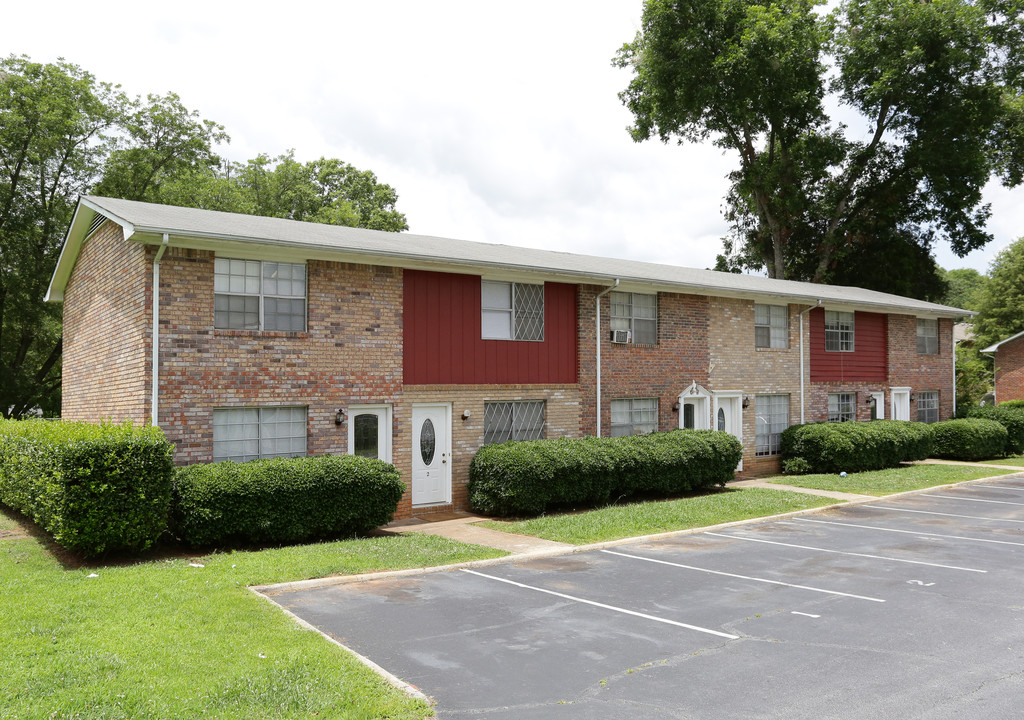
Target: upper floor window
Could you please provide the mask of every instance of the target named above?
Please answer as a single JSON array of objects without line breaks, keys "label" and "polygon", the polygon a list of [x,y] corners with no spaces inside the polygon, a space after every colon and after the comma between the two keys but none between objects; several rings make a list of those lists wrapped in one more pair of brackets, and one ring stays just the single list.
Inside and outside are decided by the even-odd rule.
[{"label": "upper floor window", "polygon": [[789,344],[788,317],[788,307],[783,305],[775,305],[755,304],[755,347],[760,348],[788,348]]},{"label": "upper floor window", "polygon": [[854,421],[856,418],[856,393],[830,393],[828,396],[828,422],[841,422]]},{"label": "upper floor window", "polygon": [[917,421],[929,423],[938,422],[939,418],[939,393],[936,391],[924,391],[917,393]]},{"label": "upper floor window", "polygon": [[651,345],[657,344],[657,295],[622,292],[611,292],[609,296],[610,300],[610,329],[614,331],[631,331],[632,343]]},{"label": "upper floor window", "polygon": [[545,400],[532,401],[486,402],[484,408],[484,444],[499,443],[514,440],[519,441],[540,439],[544,438],[545,416]]},{"label": "upper floor window", "polygon": [[760,456],[768,456],[780,454],[781,434],[789,425],[789,395],[757,395],[755,401],[755,455]]},{"label": "upper floor window", "polygon": [[292,457],[306,455],[307,407],[263,407],[259,408],[236,408],[214,409],[213,414],[213,461],[233,460],[242,461],[273,457]]},{"label": "upper floor window", "polygon": [[938,354],[938,319],[927,319],[917,318],[917,352],[920,354]]},{"label": "upper floor window", "polygon": [[482,314],[481,318],[482,334],[483,339],[492,339],[538,341],[544,341],[544,285],[509,282],[485,281],[481,282],[481,300]]},{"label": "upper floor window", "polygon": [[304,331],[306,327],[306,266],[302,264],[219,258],[215,258],[214,291],[215,328],[222,329]]},{"label": "upper floor window", "polygon": [[611,437],[618,437],[630,435],[652,433],[658,429],[658,398],[632,398],[632,399],[611,400]]},{"label": "upper floor window", "polygon": [[825,351],[831,351],[854,352],[854,312],[831,311],[825,310]]}]

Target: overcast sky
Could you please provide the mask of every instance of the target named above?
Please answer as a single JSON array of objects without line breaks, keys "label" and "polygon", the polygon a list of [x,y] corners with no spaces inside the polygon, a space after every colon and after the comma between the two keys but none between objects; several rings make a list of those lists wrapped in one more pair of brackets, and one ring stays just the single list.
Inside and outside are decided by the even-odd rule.
[{"label": "overcast sky", "polygon": [[[299,161],[333,156],[372,172],[399,192],[399,206],[414,233],[699,267],[712,267],[727,228],[720,211],[735,158],[712,147],[633,143],[625,129],[632,120],[616,95],[628,82],[629,74],[610,65],[617,48],[633,38],[639,27],[642,0],[519,0],[515,3],[466,0],[291,2],[60,2],[10,2],[0,14],[0,54],[25,54],[40,63],[62,57],[133,94],[177,92],[186,106],[225,126],[232,142],[220,151],[236,162],[293,148]],[[1024,233],[1024,189],[1008,191],[993,183],[986,196],[993,208],[993,243],[961,260],[940,246],[936,258],[944,268],[973,267],[984,272],[997,251]]]}]

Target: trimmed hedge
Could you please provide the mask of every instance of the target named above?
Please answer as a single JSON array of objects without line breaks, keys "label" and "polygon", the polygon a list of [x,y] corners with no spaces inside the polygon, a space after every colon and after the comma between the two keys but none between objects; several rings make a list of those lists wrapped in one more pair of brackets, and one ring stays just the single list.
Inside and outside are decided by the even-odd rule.
[{"label": "trimmed hedge", "polygon": [[969,409],[966,417],[973,418],[981,418],[996,421],[1003,425],[1008,433],[1006,444],[1001,455],[1015,455],[1024,454],[1024,408],[1016,407],[1008,402],[995,406],[976,406]]},{"label": "trimmed hedge", "polygon": [[166,440],[159,428],[133,426],[129,423],[119,425],[33,420],[0,420],[0,501],[30,517],[50,534],[63,547],[91,556],[108,552],[145,550],[153,545],[166,528],[171,491],[173,445]]},{"label": "trimmed hedge", "polygon": [[964,418],[935,423],[932,427],[934,444],[933,457],[951,459],[976,461],[1001,456],[1006,446],[1008,435],[1006,428],[998,422],[982,418]]},{"label": "trimmed hedge", "polygon": [[371,530],[387,523],[392,519],[405,487],[397,470],[383,461],[352,456],[321,456],[256,460],[244,463],[226,462],[199,464],[178,468],[174,480],[174,502],[172,512],[172,532],[193,546],[220,544],[283,544],[353,535]]},{"label": "trimmed hedge", "polygon": [[732,478],[743,453],[739,441],[728,433],[713,431],[674,430],[670,432],[615,438],[584,437],[500,443],[482,447],[471,461],[468,489],[470,506],[476,511],[496,516],[528,516],[540,514],[552,507],[591,507],[640,494],[667,496],[705,489],[715,485],[723,485]]},{"label": "trimmed hedge", "polygon": [[887,420],[877,420],[872,422],[816,423],[791,426],[782,432],[780,449],[784,472],[791,474],[816,473],[858,472],[898,466],[901,462],[926,459],[932,452],[932,435],[929,425],[924,423]]}]

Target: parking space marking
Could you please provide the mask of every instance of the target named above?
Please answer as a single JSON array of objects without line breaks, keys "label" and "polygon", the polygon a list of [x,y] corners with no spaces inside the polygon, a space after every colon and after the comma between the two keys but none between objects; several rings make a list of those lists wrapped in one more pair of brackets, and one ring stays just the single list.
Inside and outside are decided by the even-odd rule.
[{"label": "parking space marking", "polygon": [[926,497],[930,497],[946,499],[978,502],[998,504],[1003,504],[1019,506],[1024,506],[1024,503],[1008,501],[1002,501],[974,498],[955,496],[936,495],[930,494]]},{"label": "parking space marking", "polygon": [[705,532],[706,535],[781,546],[830,553],[890,561],[921,565],[946,569],[980,573],[987,573],[988,570],[961,567],[907,559],[853,552],[774,541],[712,532]]},{"label": "parking space marking", "polygon": [[896,512],[901,512],[932,515],[995,522],[1010,522],[1020,524],[1022,520],[1013,518],[997,518],[965,515],[928,511],[915,510],[911,509],[869,505],[864,505],[860,507]]},{"label": "parking space marking", "polygon": [[881,603],[886,601],[882,599],[808,586],[794,584],[770,579],[747,576],[691,566],[658,559],[628,554],[607,550],[601,550],[603,553],[660,564],[712,574],[752,581],[784,586],[793,588],[858,599]]},{"label": "parking space marking", "polygon": [[1024,543],[991,539],[975,538],[963,536],[950,535],[912,530],[905,530],[840,522],[806,519],[808,518],[796,518],[795,522],[805,522],[875,530],[907,534],[924,537],[937,537],[941,538],[965,540],[984,543],[999,544],[1024,547]]},{"label": "parking space marking", "polygon": [[973,485],[967,487],[975,488],[975,487],[996,489],[1017,491],[1023,488],[1019,486],[1006,486],[984,485]]},{"label": "parking space marking", "polygon": [[533,590],[576,602],[641,618],[684,628],[732,640],[739,639],[739,636],[711,629],[684,623],[598,602],[539,587],[534,586],[464,568],[462,572],[505,583],[525,589]]}]

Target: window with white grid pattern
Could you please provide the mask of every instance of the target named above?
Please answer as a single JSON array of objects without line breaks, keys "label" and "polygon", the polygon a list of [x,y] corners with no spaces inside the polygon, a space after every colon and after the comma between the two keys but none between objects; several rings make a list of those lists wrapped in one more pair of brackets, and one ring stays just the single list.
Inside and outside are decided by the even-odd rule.
[{"label": "window with white grid pattern", "polygon": [[918,422],[934,423],[939,421],[939,393],[936,391],[924,391],[917,393],[916,408],[917,406],[917,418]]},{"label": "window with white grid pattern", "polygon": [[545,401],[508,401],[504,402],[486,402],[484,410],[484,444],[498,443],[514,440],[529,440],[542,439],[545,435]]},{"label": "window with white grid pattern", "polygon": [[304,331],[306,327],[306,265],[299,263],[285,263],[235,259],[217,257],[215,261],[214,287],[215,329],[226,329]]},{"label": "window with white grid pattern", "polygon": [[855,317],[853,312],[825,311],[825,351],[854,352],[854,321]]},{"label": "window with white grid pattern", "polygon": [[307,407],[265,407],[261,408],[233,408],[215,409],[213,416],[213,439],[214,461],[232,460],[241,462],[261,458],[306,456],[307,416]]},{"label": "window with white grid pattern", "polygon": [[935,319],[929,319],[917,318],[917,352],[920,354],[938,354],[938,321]]},{"label": "window with white grid pattern", "polygon": [[828,396],[828,422],[841,422],[854,421],[856,418],[855,406],[856,402],[856,393],[830,393]]},{"label": "window with white grid pattern", "polygon": [[482,280],[481,285],[481,316],[482,338],[527,341],[544,341],[544,285],[538,284],[490,281]]},{"label": "window with white grid pattern", "polygon": [[657,345],[657,295],[625,292],[610,292],[609,296],[610,302],[610,329],[631,331],[633,344]]},{"label": "window with white grid pattern", "polygon": [[758,395],[755,399],[755,452],[757,456],[767,456],[779,454],[781,433],[789,426],[789,395]]},{"label": "window with white grid pattern", "polygon": [[789,344],[788,313],[788,307],[784,305],[775,305],[755,304],[755,348],[788,348]]},{"label": "window with white grid pattern", "polygon": [[632,398],[630,399],[617,399],[611,401],[611,437],[617,437],[655,432],[658,428],[658,398]]}]

